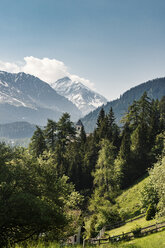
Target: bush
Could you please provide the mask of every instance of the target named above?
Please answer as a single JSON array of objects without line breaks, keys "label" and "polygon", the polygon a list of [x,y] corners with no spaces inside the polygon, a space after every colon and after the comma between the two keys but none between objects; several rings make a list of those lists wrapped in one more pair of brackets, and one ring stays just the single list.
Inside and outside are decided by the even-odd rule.
[{"label": "bush", "polygon": [[154,205],[153,204],[149,204],[148,208],[146,212],[146,219],[147,221],[153,219],[154,218],[156,213],[156,209]]},{"label": "bush", "polygon": [[138,226],[136,226],[131,230],[135,238],[136,237],[140,237],[141,235],[141,227],[137,225]]}]

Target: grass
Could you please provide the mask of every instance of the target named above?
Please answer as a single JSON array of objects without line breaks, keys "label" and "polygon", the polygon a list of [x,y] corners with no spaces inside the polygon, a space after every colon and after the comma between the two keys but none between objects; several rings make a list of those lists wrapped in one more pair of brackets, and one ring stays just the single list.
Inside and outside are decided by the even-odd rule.
[{"label": "grass", "polygon": [[111,236],[113,235],[113,236],[128,232],[130,232],[133,228],[137,226],[137,225],[143,228],[144,227],[152,225],[156,223],[158,221],[154,219],[149,221],[146,221],[145,217],[143,217],[139,219],[125,224],[126,225],[110,230],[111,231],[106,231],[106,235],[107,234]]},{"label": "grass", "polygon": [[140,192],[141,192],[144,185],[146,184],[149,177],[146,174],[146,176],[142,178],[131,187],[123,191],[121,195],[117,197],[116,202],[117,207],[119,210],[120,214],[124,217],[131,218],[140,214],[141,208],[141,203],[140,198],[141,200],[141,196]]},{"label": "grass", "polygon": [[[165,229],[164,231],[157,233],[152,234],[145,237],[139,238],[132,240],[133,241],[119,243],[111,244],[110,243],[106,244],[100,246],[102,248],[164,248],[165,246]],[[33,245],[29,243],[30,244],[25,247],[28,248],[59,248],[61,247],[59,244],[55,243],[51,243],[47,246],[46,246],[42,243],[36,244],[38,245]],[[98,247],[98,246],[85,246],[85,248],[87,248]],[[16,248],[24,248],[23,246],[19,245],[17,245]],[[76,248],[82,248],[82,246],[78,245],[80,246],[76,246]],[[68,248],[68,246],[61,246],[64,248]]]},{"label": "grass", "polygon": [[164,231],[157,233],[152,234],[145,237],[139,238],[137,238],[133,240],[128,242],[124,242],[115,244],[111,244],[101,245],[102,248],[104,247],[107,248],[164,248],[165,246],[165,229]]},{"label": "grass", "polygon": [[27,244],[26,242],[26,246],[24,243],[24,245],[20,244],[17,244],[15,248],[59,248],[61,247],[60,244],[54,242],[50,242],[46,244],[43,242],[34,243],[28,242]]}]

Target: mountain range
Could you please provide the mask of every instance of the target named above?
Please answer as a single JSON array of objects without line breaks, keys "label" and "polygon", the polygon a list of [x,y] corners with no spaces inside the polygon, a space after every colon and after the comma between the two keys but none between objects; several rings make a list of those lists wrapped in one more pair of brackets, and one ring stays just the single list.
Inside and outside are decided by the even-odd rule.
[{"label": "mountain range", "polygon": [[[160,100],[164,95],[165,97],[165,78],[156,78],[158,79],[151,80],[134,87],[127,91],[122,95],[121,94],[120,98],[109,102],[105,105],[103,107],[107,114],[112,106],[115,115],[117,124],[121,127],[121,125],[120,121],[123,115],[127,112],[129,105],[131,105],[132,104],[134,100],[138,100],[143,94],[146,90],[148,96],[152,99],[158,99]],[[96,122],[98,117],[98,115],[101,109],[101,107],[98,108],[92,112],[91,112],[83,118],[80,120],[83,122],[86,132],[89,133],[93,131],[96,126]]]},{"label": "mountain range", "polygon": [[50,85],[43,81],[38,78],[28,74],[22,73],[11,73],[0,71],[0,123],[7,123],[19,121],[25,121],[36,124],[41,125],[46,124],[48,118],[56,120],[61,116],[63,112],[67,112],[71,114],[72,120],[76,120],[82,115],[80,110],[70,101],[66,98],[58,94]]},{"label": "mountain range", "polygon": [[1,138],[16,139],[31,138],[33,134],[36,129],[36,126],[27,122],[12,122],[14,123],[0,124],[0,140]]},{"label": "mountain range", "polygon": [[[58,80],[51,85],[31,75],[23,73],[11,73],[0,71],[0,124],[13,123],[10,126],[0,127],[1,137],[5,135],[5,137],[9,138],[7,135],[7,129],[10,130],[10,136],[15,135],[14,138],[20,138],[19,129],[23,136],[24,137],[29,137],[29,133],[25,131],[29,130],[31,136],[34,126],[28,126],[27,121],[28,123],[43,126],[46,124],[48,118],[57,121],[62,114],[62,113],[66,112],[70,113],[72,121],[77,121],[80,117],[84,125],[86,132],[89,133],[93,131],[96,126],[97,118],[102,106],[107,113],[112,106],[115,115],[117,124],[121,126],[120,121],[123,115],[127,110],[129,105],[133,103],[134,100],[138,100],[146,90],[148,96],[152,99],[161,99],[165,94],[165,78],[160,78],[148,81],[130,89],[120,96],[120,98],[113,101],[107,102],[106,98],[84,86],[82,83],[74,81],[67,77]],[[14,128],[16,129],[15,134],[12,134]],[[82,117],[85,113],[89,113],[83,117]]]},{"label": "mountain range", "polygon": [[77,106],[77,107],[81,112],[83,116],[94,110],[100,106],[107,103],[107,99],[101,95],[90,89],[78,81],[74,81],[72,80],[68,77],[63,77],[65,78],[60,79],[55,82],[51,84],[51,87],[56,90],[57,93],[65,97]]}]

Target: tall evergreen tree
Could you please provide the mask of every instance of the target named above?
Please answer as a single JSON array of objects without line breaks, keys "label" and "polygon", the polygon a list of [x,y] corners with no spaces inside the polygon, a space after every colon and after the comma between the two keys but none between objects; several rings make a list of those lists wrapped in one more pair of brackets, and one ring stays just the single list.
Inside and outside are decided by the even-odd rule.
[{"label": "tall evergreen tree", "polygon": [[120,148],[119,153],[115,161],[116,181],[117,179],[118,183],[122,189],[128,186],[131,182],[132,167],[131,162],[131,150],[130,152],[131,140],[130,138],[131,134],[130,129],[128,123],[126,123],[123,130],[122,135],[122,139]]},{"label": "tall evergreen tree", "polygon": [[159,105],[160,113],[160,126],[161,132],[164,131],[165,131],[165,97],[164,95],[160,101]]},{"label": "tall evergreen tree", "polygon": [[55,144],[57,137],[57,123],[55,121],[48,119],[47,125],[44,130],[44,132],[46,143],[49,150],[50,148],[53,152],[55,148]]},{"label": "tall evergreen tree", "polygon": [[80,136],[80,140],[81,144],[85,144],[86,140],[86,134],[83,124],[81,129]]},{"label": "tall evergreen tree", "polygon": [[115,124],[115,120],[114,113],[112,107],[111,107],[109,112],[107,116],[108,120],[108,128],[107,137],[112,143],[113,139],[114,129]]},{"label": "tall evergreen tree", "polygon": [[43,131],[40,127],[36,126],[36,129],[31,139],[31,143],[29,144],[29,148],[31,152],[32,152],[34,156],[39,157],[46,149],[46,144],[44,135]]},{"label": "tall evergreen tree", "polygon": [[97,120],[97,124],[96,122],[98,129],[101,125],[101,124],[105,117],[105,112],[103,108],[101,108],[101,109],[98,116]]},{"label": "tall evergreen tree", "polygon": [[68,143],[75,139],[76,131],[75,127],[74,126],[73,122],[70,121],[70,115],[68,113],[64,113],[60,119],[59,120],[57,124],[57,131],[58,131],[57,135],[58,139],[58,143],[60,143],[62,147],[62,149],[65,149],[65,147],[67,144]]},{"label": "tall evergreen tree", "polygon": [[107,140],[102,140],[101,145],[101,150],[99,151],[99,155],[94,174],[93,173],[94,179],[94,183],[95,187],[102,196],[105,195],[109,196],[111,198],[115,191],[116,183],[114,179],[115,179],[114,161],[115,157],[115,148],[111,142]]}]

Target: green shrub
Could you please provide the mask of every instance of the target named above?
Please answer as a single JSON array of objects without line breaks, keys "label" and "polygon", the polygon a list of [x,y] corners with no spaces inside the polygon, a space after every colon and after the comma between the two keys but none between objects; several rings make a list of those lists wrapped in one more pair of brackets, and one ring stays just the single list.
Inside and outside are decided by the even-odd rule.
[{"label": "green shrub", "polygon": [[154,218],[156,213],[156,209],[154,205],[153,204],[149,204],[148,208],[146,212],[146,220],[150,220]]},{"label": "green shrub", "polygon": [[136,237],[140,237],[141,235],[141,227],[137,225],[131,230],[135,238]]}]

